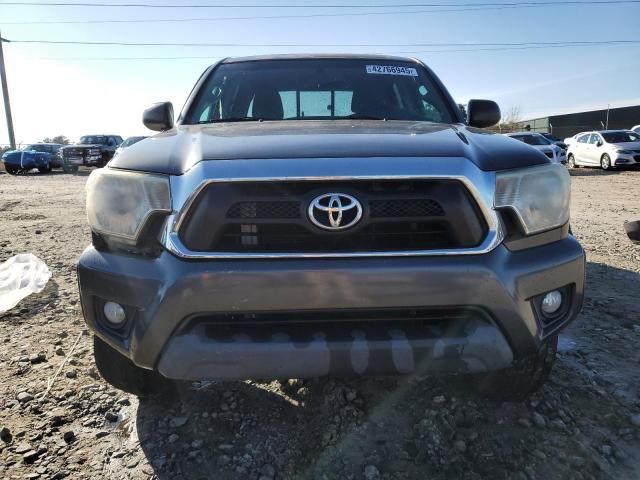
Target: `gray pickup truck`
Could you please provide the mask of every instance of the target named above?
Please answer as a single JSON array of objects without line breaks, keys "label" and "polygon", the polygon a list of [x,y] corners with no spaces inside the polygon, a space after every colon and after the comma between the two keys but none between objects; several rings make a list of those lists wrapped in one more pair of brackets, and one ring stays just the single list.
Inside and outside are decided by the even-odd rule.
[{"label": "gray pickup truck", "polygon": [[524,397],[544,383],[555,359],[558,332],[577,316],[583,300],[585,257],[582,247],[569,232],[570,178],[566,169],[529,146],[481,129],[498,123],[501,114],[494,101],[470,100],[466,119],[434,73],[420,61],[399,57],[364,55],[283,56],[228,58],[208,68],[198,81],[176,122],[169,102],[153,105],[142,116],[146,126],[162,133],[122,151],[106,168],[92,172],[87,185],[87,211],[93,242],[81,256],[77,270],[84,317],[93,333],[95,360],[101,375],[114,386],[139,395],[150,394],[169,380],[310,378],[320,376],[466,374],[481,390],[503,398]]}]

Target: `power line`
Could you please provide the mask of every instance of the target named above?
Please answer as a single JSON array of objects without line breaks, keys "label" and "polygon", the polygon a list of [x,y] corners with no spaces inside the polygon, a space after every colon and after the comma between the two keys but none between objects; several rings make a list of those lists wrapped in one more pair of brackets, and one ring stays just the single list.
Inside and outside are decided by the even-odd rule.
[{"label": "power line", "polygon": [[288,4],[174,4],[105,2],[97,3],[51,2],[4,2],[3,5],[22,6],[48,6],[71,7],[110,7],[133,8],[238,8],[294,8],[298,9],[319,8],[378,8],[445,7],[493,7],[516,6],[544,6],[567,5],[639,4],[640,0],[559,0],[554,2],[530,1],[524,1],[501,3],[494,2],[488,3],[460,3],[456,4],[446,3],[416,3],[394,4],[299,4],[292,3]]},{"label": "power line", "polygon": [[306,44],[301,43],[277,44],[219,43],[178,43],[164,42],[160,43],[138,42],[83,41],[12,39],[6,39],[12,43],[36,44],[71,45],[131,46],[150,47],[222,47],[226,48],[241,47],[274,47],[279,48],[303,47],[307,48],[346,47],[387,47],[402,48],[407,47],[411,48],[418,47],[504,47],[527,46],[587,45],[634,44],[640,44],[640,40],[614,40],[592,41],[566,41],[544,42],[509,42],[483,43],[477,42],[455,43],[422,43],[400,44]]},{"label": "power line", "polygon": [[[225,57],[211,56],[178,56],[130,57],[35,57],[39,60],[60,61],[124,61],[157,60],[190,60],[195,59],[218,60]],[[468,52],[473,53],[477,52],[500,51],[539,49],[581,47],[586,45],[558,44],[560,45],[529,46],[493,48],[459,49],[424,50],[412,51],[408,51],[386,52],[392,55],[404,55],[428,53],[461,53]]]},{"label": "power line", "polygon": [[[45,25],[68,24],[117,24],[140,23],[170,23],[193,22],[217,22],[235,20],[259,20],[264,19],[269,20],[311,18],[344,17],[415,14],[428,13],[448,13],[478,11],[501,10],[507,8],[511,9],[523,7],[506,6],[508,7],[466,8],[445,9],[433,10],[387,11],[381,12],[351,12],[319,14],[286,15],[247,16],[227,17],[204,17],[169,19],[121,19],[95,20],[29,21],[3,22],[3,25]],[[549,4],[549,6],[554,6],[554,4]]]}]

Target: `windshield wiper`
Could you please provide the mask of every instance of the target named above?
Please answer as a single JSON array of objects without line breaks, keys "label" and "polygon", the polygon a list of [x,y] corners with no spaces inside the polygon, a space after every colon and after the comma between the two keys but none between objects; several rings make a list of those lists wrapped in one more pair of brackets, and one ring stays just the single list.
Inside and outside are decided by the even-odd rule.
[{"label": "windshield wiper", "polygon": [[230,122],[228,123],[237,122],[244,122],[253,121],[262,122],[263,120],[262,118],[248,117],[228,117],[228,118],[205,120],[196,122],[196,124],[222,123]]},{"label": "windshield wiper", "polygon": [[338,117],[341,119],[346,119],[365,120],[373,120],[386,121],[386,118],[368,115],[352,114],[344,117]]}]

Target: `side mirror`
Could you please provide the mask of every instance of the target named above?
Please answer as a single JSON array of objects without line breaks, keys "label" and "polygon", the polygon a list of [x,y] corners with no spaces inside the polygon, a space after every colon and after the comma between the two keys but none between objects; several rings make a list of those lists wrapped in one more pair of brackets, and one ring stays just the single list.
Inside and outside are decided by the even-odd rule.
[{"label": "side mirror", "polygon": [[480,100],[474,99],[469,101],[467,109],[468,124],[471,126],[481,128],[489,127],[498,124],[501,118],[501,114],[499,106],[494,101],[488,100]]},{"label": "side mirror", "polygon": [[162,103],[157,103],[146,109],[143,114],[143,124],[151,130],[158,131],[163,131],[171,129],[174,124],[174,120],[173,107],[171,102],[160,102]]},{"label": "side mirror", "polygon": [[627,235],[631,241],[640,245],[640,221],[633,221],[631,222],[625,222],[624,225]]},{"label": "side mirror", "polygon": [[603,142],[599,140],[596,144],[597,147],[601,147],[603,144]]}]

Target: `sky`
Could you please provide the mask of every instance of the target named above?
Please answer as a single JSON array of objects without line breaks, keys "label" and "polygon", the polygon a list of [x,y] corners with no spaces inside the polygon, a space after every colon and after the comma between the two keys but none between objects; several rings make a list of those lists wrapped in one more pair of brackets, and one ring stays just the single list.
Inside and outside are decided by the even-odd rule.
[{"label": "sky", "polygon": [[[279,0],[140,0],[104,0],[104,3],[144,3],[158,5],[192,5],[178,8],[149,8],[12,5],[0,0],[0,34],[8,40],[179,43],[253,44],[257,46],[191,47],[162,46],[70,45],[26,43],[3,43],[16,141],[25,144],[62,134],[74,140],[85,134],[151,135],[141,122],[142,111],[153,102],[169,100],[179,112],[189,92],[205,68],[222,57],[277,53],[388,53],[417,57],[430,66],[445,84],[457,102],[465,103],[471,98],[488,98],[497,101],[504,112],[517,107],[523,119],[576,111],[640,104],[640,43],[536,49],[481,50],[477,47],[426,47],[405,45],[432,43],[498,43],[639,40],[640,3],[583,5],[558,5],[549,0],[549,5],[523,8],[497,7],[488,9],[475,5],[489,0],[390,1],[386,0],[314,0],[314,8],[299,8],[306,2]],[[0,144],[8,143],[4,107],[0,104]],[[87,23],[96,20],[144,20],[148,23]],[[439,3],[446,7],[397,6],[401,4]],[[197,5],[227,5],[222,8],[193,8]],[[61,24],[44,24],[35,22],[81,22]],[[515,0],[494,0],[489,3],[509,3]],[[304,15],[317,15],[305,18],[290,18]],[[173,20],[168,22],[152,22],[148,20]]]}]

